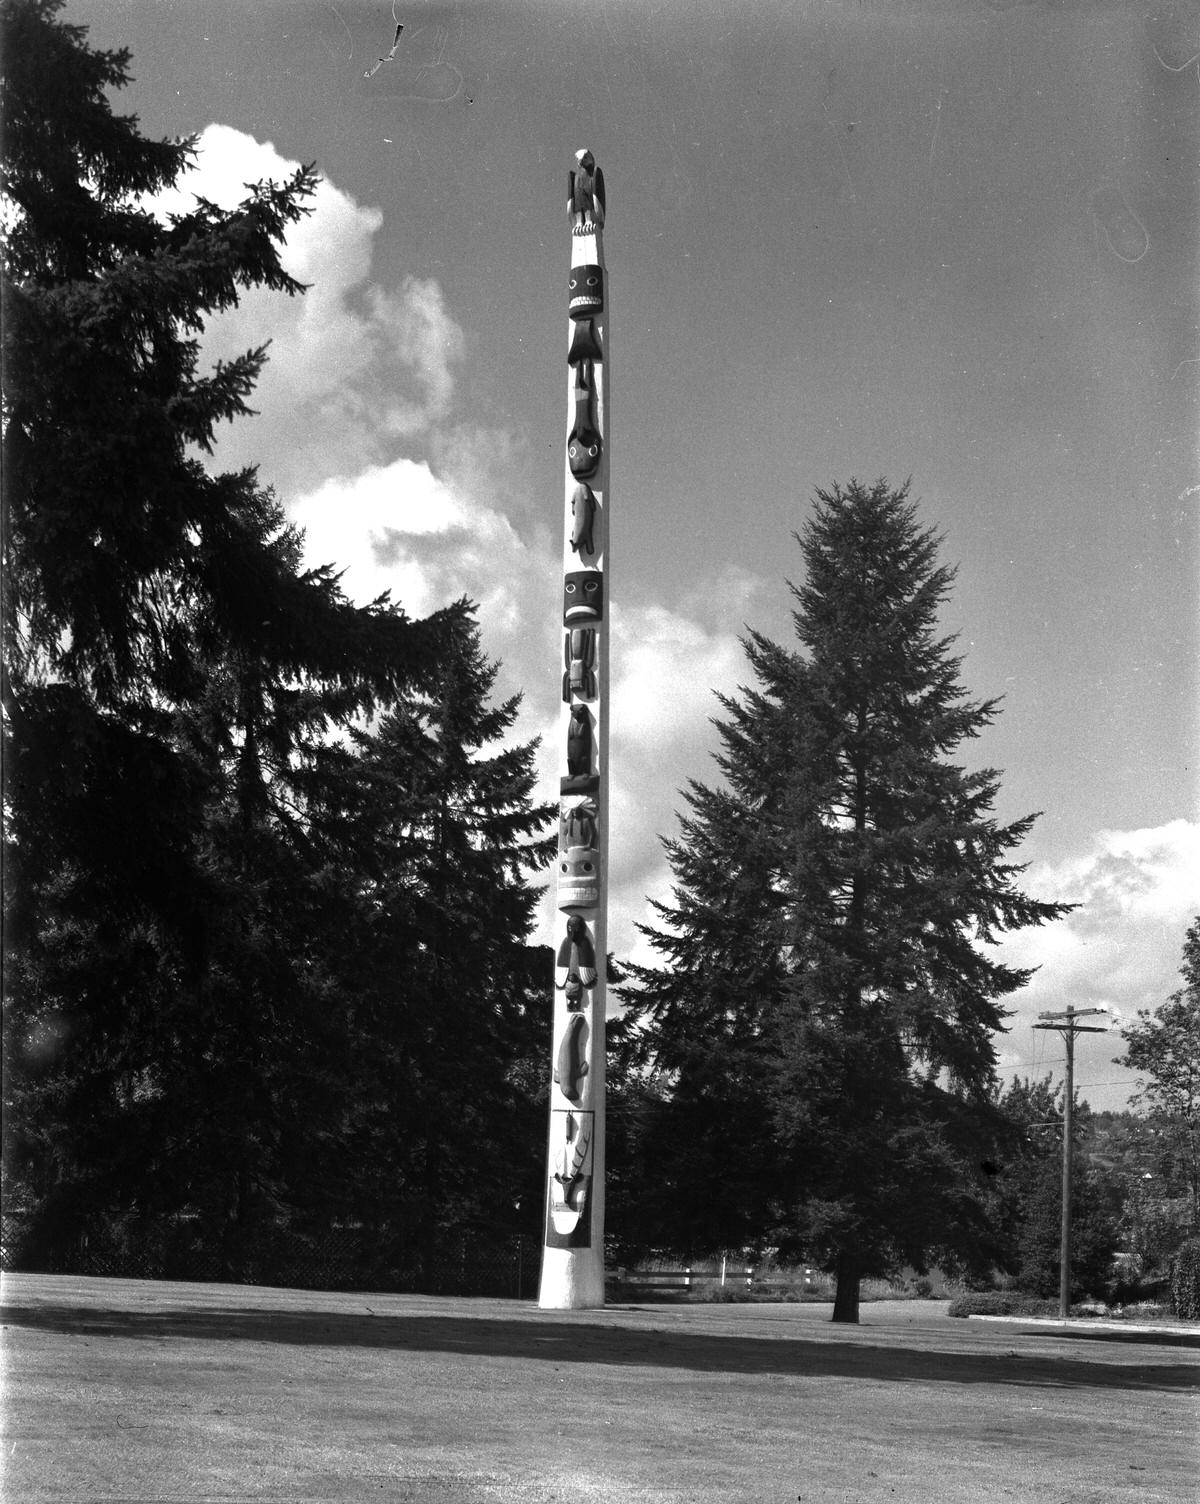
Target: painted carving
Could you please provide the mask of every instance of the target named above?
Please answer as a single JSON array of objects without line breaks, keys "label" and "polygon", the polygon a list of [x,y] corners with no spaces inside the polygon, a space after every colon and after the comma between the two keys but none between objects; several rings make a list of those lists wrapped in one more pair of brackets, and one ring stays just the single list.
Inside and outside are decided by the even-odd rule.
[{"label": "painted carving", "polygon": [[572,267],[569,276],[569,316],[574,320],[588,319],[602,312],[604,304],[603,271],[597,263]]},{"label": "painted carving", "polygon": [[575,366],[586,360],[598,362],[602,360],[602,353],[592,318],[574,320],[573,329],[568,355],[568,365]]},{"label": "painted carving", "polygon": [[573,977],[585,987],[594,986],[597,977],[594,948],[586,923],[581,916],[573,914],[568,917],[566,924],[566,934],[559,948],[556,965],[556,987],[564,990]]},{"label": "painted carving", "polygon": [[568,208],[571,221],[572,234],[588,234],[603,226],[605,219],[606,198],[603,171],[596,166],[594,157],[590,150],[582,149],[575,153],[576,166],[570,171]]},{"label": "painted carving", "polygon": [[562,812],[560,824],[560,849],[566,849],[572,846],[598,846],[597,806],[589,800],[585,800]]},{"label": "painted carving", "polygon": [[600,882],[600,852],[594,847],[570,847],[559,857],[558,896],[557,901],[559,910],[594,907],[599,904]]},{"label": "painted carving", "polygon": [[564,653],[565,669],[562,685],[562,698],[565,703],[570,703],[572,695],[585,699],[595,699],[597,692],[595,668],[596,664],[596,637],[594,628],[575,628],[564,634]]},{"label": "painted carving", "polygon": [[555,1140],[549,1201],[550,1223],[546,1233],[551,1247],[590,1247],[590,1230],[587,1212],[591,1177],[593,1113],[581,1111],[559,1111],[553,1113]]},{"label": "painted carving", "polygon": [[571,550],[581,555],[595,555],[594,526],[597,508],[596,498],[590,487],[583,482],[575,488],[571,503],[572,513]]},{"label": "painted carving", "polygon": [[602,232],[605,216],[604,180],[590,151],[578,151],[570,167],[569,210],[572,233],[568,298],[567,421],[562,585],[561,714],[558,749],[561,796],[556,878],[557,938],[555,943],[548,1158],[540,1302],[544,1308],[574,1308],[603,1303],[603,1133],[596,1133],[604,1088],[605,943],[607,809],[601,804],[607,761],[608,669],[605,605],[612,584],[605,582],[610,538],[607,285]]},{"label": "painted carving", "polygon": [[599,778],[592,766],[592,727],[590,714],[587,706],[582,704],[572,704],[567,732],[567,756],[568,776],[560,780],[561,794],[595,794],[599,787]]},{"label": "painted carving", "polygon": [[603,614],[603,575],[597,570],[570,571],[564,578],[564,624],[569,627],[602,620]]},{"label": "painted carving", "polygon": [[581,1095],[583,1078],[588,1072],[588,1065],[585,1058],[585,1050],[588,1028],[582,1013],[574,1013],[568,1019],[560,1044],[553,1078],[565,1096],[572,1101],[578,1101]]},{"label": "painted carving", "polygon": [[569,467],[577,480],[594,475],[599,466],[602,444],[601,436],[595,424],[592,412],[593,374],[591,362],[584,362],[575,368],[575,384],[574,388],[575,414],[567,445]]}]

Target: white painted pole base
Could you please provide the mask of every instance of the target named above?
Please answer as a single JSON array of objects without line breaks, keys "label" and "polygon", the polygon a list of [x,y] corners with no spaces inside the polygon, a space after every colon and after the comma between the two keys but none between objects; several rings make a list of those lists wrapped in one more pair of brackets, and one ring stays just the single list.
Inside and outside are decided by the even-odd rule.
[{"label": "white painted pole base", "polygon": [[604,1276],[602,1250],[559,1249],[547,1247],[543,1250],[539,1308],[547,1310],[572,1310],[601,1308],[604,1304]]}]

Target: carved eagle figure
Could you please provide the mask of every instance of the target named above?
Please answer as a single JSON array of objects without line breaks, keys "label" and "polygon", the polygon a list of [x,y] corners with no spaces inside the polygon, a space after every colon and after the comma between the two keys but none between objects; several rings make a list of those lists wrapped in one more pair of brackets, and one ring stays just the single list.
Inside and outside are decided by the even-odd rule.
[{"label": "carved eagle figure", "polygon": [[606,204],[603,171],[596,166],[594,157],[590,150],[583,149],[575,153],[576,166],[571,170],[569,177],[569,211],[574,229],[581,232],[604,225]]}]

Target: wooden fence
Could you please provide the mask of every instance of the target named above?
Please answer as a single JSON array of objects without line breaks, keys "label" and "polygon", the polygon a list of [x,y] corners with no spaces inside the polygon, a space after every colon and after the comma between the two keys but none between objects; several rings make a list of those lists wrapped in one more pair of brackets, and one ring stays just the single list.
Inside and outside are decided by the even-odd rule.
[{"label": "wooden fence", "polygon": [[807,1268],[799,1278],[795,1274],[785,1277],[771,1270],[757,1270],[752,1266],[740,1262],[723,1264],[720,1269],[698,1268],[687,1266],[671,1269],[610,1269],[606,1274],[606,1282],[612,1295],[622,1298],[652,1297],[686,1299],[702,1291],[711,1295],[721,1288],[733,1291],[753,1290],[762,1293],[808,1291],[817,1291],[816,1272]]}]

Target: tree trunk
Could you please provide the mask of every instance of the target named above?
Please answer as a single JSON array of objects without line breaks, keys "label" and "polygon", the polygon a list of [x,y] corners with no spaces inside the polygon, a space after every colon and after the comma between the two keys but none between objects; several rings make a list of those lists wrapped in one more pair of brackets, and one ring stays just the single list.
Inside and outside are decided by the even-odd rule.
[{"label": "tree trunk", "polygon": [[836,1291],[832,1321],[855,1324],[859,1322],[859,1300],[861,1273],[850,1255],[843,1252],[838,1255],[836,1263]]}]

